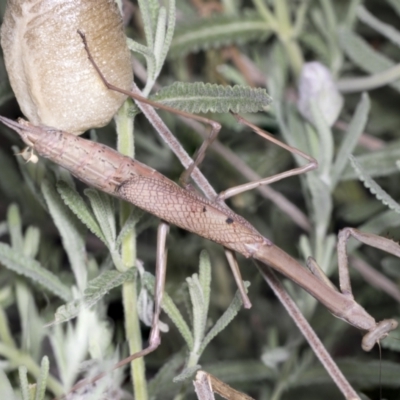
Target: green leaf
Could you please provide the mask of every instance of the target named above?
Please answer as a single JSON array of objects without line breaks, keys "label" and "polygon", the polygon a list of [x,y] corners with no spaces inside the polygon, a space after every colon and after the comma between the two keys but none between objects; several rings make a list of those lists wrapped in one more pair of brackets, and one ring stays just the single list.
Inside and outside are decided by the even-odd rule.
[{"label": "green leaf", "polygon": [[37,383],[35,400],[44,400],[45,397],[46,387],[47,378],[49,373],[49,360],[47,356],[43,356],[41,364],[40,373]]},{"label": "green leaf", "polygon": [[[357,162],[367,174],[371,176],[372,178],[388,176],[398,172],[398,168],[396,167],[396,163],[400,158],[400,142],[396,142],[386,146],[384,149],[371,152],[356,156],[355,158]],[[357,175],[349,163],[340,178],[342,180],[352,180],[357,179]]]},{"label": "green leaf", "polygon": [[332,179],[331,187],[334,188],[339,180],[348,162],[349,157],[356,146],[359,138],[364,130],[366,125],[370,106],[369,96],[364,92],[359,103],[347,130],[346,134],[341,144],[331,173]]},{"label": "green leaf", "polygon": [[[383,71],[395,66],[395,62],[382,54],[376,51],[361,37],[350,30],[343,28],[339,30],[339,41],[342,48],[351,61],[358,67],[364,71],[372,74]],[[393,88],[400,92],[400,80],[388,84]]]},{"label": "green leaf", "polygon": [[116,228],[115,217],[114,212],[113,201],[109,196],[94,189],[86,189],[84,192],[89,199],[94,213],[96,217],[106,241],[109,248],[115,243],[116,237]]},{"label": "green leaf", "polygon": [[[167,314],[177,328],[188,345],[189,349],[193,349],[193,337],[191,332],[186,322],[183,318],[182,315],[168,294],[164,291],[162,303],[162,307],[163,311]],[[154,293],[155,280],[154,276],[147,272],[145,272],[142,277],[142,282],[150,293]]]},{"label": "green leaf", "polygon": [[139,0],[139,4],[140,8],[141,16],[143,23],[146,39],[148,47],[152,49],[154,45],[154,28],[156,24],[158,12],[160,7],[157,1],[153,0]]},{"label": "green leaf", "polygon": [[69,287],[63,284],[59,278],[43,267],[35,260],[23,255],[19,250],[15,250],[3,243],[0,243],[0,255],[1,263],[9,269],[19,274],[27,277],[38,283],[46,289],[65,301],[69,301],[71,298],[71,293]]},{"label": "green leaf", "polygon": [[164,398],[173,398],[173,395],[169,397],[169,391],[175,387],[176,390],[180,390],[177,387],[178,385],[173,384],[172,381],[178,370],[181,369],[182,365],[184,362],[184,351],[179,351],[174,354],[167,362],[163,363],[161,367],[158,371],[154,378],[151,379],[148,386],[149,397],[154,399],[162,397],[156,397],[162,393]]},{"label": "green leaf", "polygon": [[45,179],[42,183],[42,192],[45,198],[50,213],[62,239],[63,246],[67,254],[69,260],[79,289],[83,292],[87,283],[87,278],[86,259],[85,244],[82,233],[82,226],[79,226],[75,217],[62,201],[60,196],[50,182]]},{"label": "green leaf", "polygon": [[400,2],[399,4],[398,0],[386,0],[393,8],[398,15],[399,17],[400,15]]},{"label": "green leaf", "polygon": [[197,274],[193,274],[193,276],[186,279],[188,285],[190,297],[192,305],[193,326],[194,348],[195,351],[199,348],[204,337],[204,333],[206,328],[207,312],[206,314],[207,306],[205,303],[204,294]]},{"label": "green leaf", "polygon": [[169,57],[174,58],[182,57],[191,52],[195,52],[212,48],[219,48],[231,44],[243,44],[253,40],[264,41],[273,33],[263,19],[255,12],[245,12],[238,16],[222,16],[205,19],[198,19],[194,21],[190,21],[186,26],[177,28],[170,48]]},{"label": "green leaf", "polygon": [[27,376],[27,369],[25,366],[21,366],[18,368],[19,374],[20,387],[22,398],[22,400],[30,400],[29,395],[29,384]]},{"label": "green leaf", "polygon": [[225,382],[251,382],[264,381],[272,379],[276,376],[276,371],[265,366],[261,361],[247,360],[232,360],[210,364],[212,365],[203,365],[204,370],[214,375]]},{"label": "green leaf", "polygon": [[[347,360],[341,360],[337,362],[338,366],[351,384],[363,387],[364,389],[373,388],[378,385],[395,388],[400,388],[400,381],[398,378],[400,374],[400,364],[388,361],[378,361],[367,362],[364,360],[349,359]],[[291,387],[307,386],[316,384],[331,383],[332,379],[328,375],[326,371],[321,365],[316,364],[302,370],[302,372],[294,382],[293,380]]]},{"label": "green leaf", "polygon": [[88,207],[83,199],[75,189],[62,180],[57,183],[57,189],[64,202],[71,210],[89,230],[101,240],[106,243],[105,238],[93,214]]},{"label": "green leaf", "polygon": [[210,301],[211,283],[211,262],[208,253],[205,251],[200,252],[199,273],[199,280],[201,287],[203,295],[204,301],[204,311],[206,317],[208,314],[208,310]]},{"label": "green leaf", "polygon": [[178,375],[174,377],[173,382],[177,383],[178,382],[182,382],[190,378],[194,375],[196,371],[197,371],[202,368],[201,367],[200,365],[196,365],[188,367],[187,367]]},{"label": "green leaf", "polygon": [[155,95],[151,97],[152,100],[160,102],[165,105],[192,113],[205,113],[209,112],[222,113],[227,113],[231,111],[235,113],[242,113],[263,111],[273,101],[267,93],[265,89],[237,85],[233,86],[225,86],[199,82],[194,83],[174,82],[176,83],[162,89]]},{"label": "green leaf", "polygon": [[[225,329],[228,324],[232,321],[237,314],[241,308],[243,304],[239,291],[237,291],[231,303],[228,308],[215,324],[205,337],[198,354],[201,354],[213,338],[215,338],[221,331]],[[244,285],[247,289],[250,285],[250,282],[244,282]]]},{"label": "green leaf", "polygon": [[42,344],[45,333],[43,329],[43,320],[39,317],[39,313],[35,303],[35,300],[32,292],[25,283],[18,280],[15,285],[15,291],[21,326],[22,333],[20,338],[21,348],[25,351],[30,354],[35,361],[40,359],[41,349]]},{"label": "green leaf", "polygon": [[12,388],[11,384],[2,368],[1,370],[0,368],[0,398],[2,399],[13,400],[17,399]]},{"label": "green leaf", "polygon": [[54,323],[60,323],[65,322],[77,316],[82,308],[90,308],[103,298],[110,290],[121,285],[125,282],[133,279],[134,275],[136,272],[135,268],[131,268],[126,271],[127,272],[121,273],[115,270],[110,271],[106,271],[94,279],[89,282],[87,287],[84,292],[84,295],[82,299],[74,300],[58,308],[55,314],[55,318]]},{"label": "green leaf", "polygon": [[8,207],[7,214],[8,229],[10,236],[11,244],[14,249],[23,249],[22,223],[19,208],[16,204],[13,204]]},{"label": "green leaf", "polygon": [[158,74],[161,69],[169,52],[170,48],[174,35],[175,30],[176,14],[176,4],[175,0],[168,0],[168,7],[167,28],[163,45],[160,53],[158,56]]},{"label": "green leaf", "polygon": [[23,251],[25,255],[35,258],[38,253],[39,249],[40,239],[40,231],[37,227],[29,226],[26,231],[24,239]]},{"label": "green leaf", "polygon": [[313,119],[314,124],[319,137],[320,155],[318,158],[319,169],[316,172],[321,180],[328,186],[332,185],[331,184],[331,179],[330,174],[332,165],[334,145],[332,132],[325,119],[322,113],[316,100],[311,100],[310,104],[310,108]]},{"label": "green leaf", "polygon": [[373,195],[386,206],[395,211],[395,212],[400,214],[400,204],[398,203],[385,191],[367,174],[357,162],[353,156],[350,156],[350,160],[354,169],[366,188],[370,190]]},{"label": "green leaf", "polygon": [[391,42],[400,47],[400,32],[394,28],[394,26],[387,24],[383,22],[377,18],[372,14],[361,4],[357,9],[357,15],[360,20],[385,37],[391,41]]},{"label": "green leaf", "polygon": [[121,244],[125,237],[134,229],[141,218],[145,213],[144,211],[136,207],[132,207],[132,210],[130,215],[128,219],[127,219],[119,233],[116,243],[117,246]]}]

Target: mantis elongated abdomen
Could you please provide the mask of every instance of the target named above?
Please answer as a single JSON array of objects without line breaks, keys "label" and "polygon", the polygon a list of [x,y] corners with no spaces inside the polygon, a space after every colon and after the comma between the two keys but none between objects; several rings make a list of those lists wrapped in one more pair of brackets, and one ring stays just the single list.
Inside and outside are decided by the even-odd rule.
[{"label": "mantis elongated abdomen", "polygon": [[[40,155],[66,168],[76,177],[89,185],[135,205],[170,223],[220,244],[247,257],[253,257],[271,266],[298,284],[328,308],[333,314],[360,329],[368,331],[367,341],[363,342],[364,350],[370,350],[373,345],[371,338],[378,340],[397,327],[396,320],[385,320],[377,325],[374,318],[367,313],[352,297],[349,279],[345,276],[342,285],[345,290],[341,293],[305,268],[289,255],[263,236],[246,220],[229,209],[223,207],[179,186],[155,170],[146,165],[122,155],[109,147],[64,132],[37,127],[24,120],[17,123],[1,116],[0,121],[18,132],[25,143],[31,147]],[[400,257],[400,246],[390,246],[389,251]],[[368,242],[372,235],[359,234],[359,239]],[[353,232],[347,230],[346,237],[342,238],[341,243]]]}]

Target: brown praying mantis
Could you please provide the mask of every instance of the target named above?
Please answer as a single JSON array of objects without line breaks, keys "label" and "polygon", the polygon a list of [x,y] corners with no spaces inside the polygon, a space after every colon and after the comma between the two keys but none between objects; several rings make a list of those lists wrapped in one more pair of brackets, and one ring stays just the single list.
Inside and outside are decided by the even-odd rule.
[{"label": "brown praying mantis", "polygon": [[[155,170],[108,147],[53,128],[36,126],[24,120],[16,122],[0,116],[0,121],[16,131],[27,145],[40,156],[47,158],[65,168],[81,181],[95,188],[127,201],[166,221],[160,224],[157,254],[155,300],[155,309],[151,333],[148,347],[118,363],[117,367],[124,365],[134,359],[148,354],[157,348],[160,342],[160,337],[158,320],[160,312],[166,272],[165,241],[169,223],[220,244],[230,251],[238,252],[248,258],[254,258],[272,267],[298,284],[328,308],[333,315],[366,332],[362,342],[363,349],[369,351],[377,341],[387,336],[389,332],[397,327],[397,321],[390,319],[378,323],[353,298],[349,276],[346,249],[347,239],[352,236],[364,243],[386,251],[400,258],[400,246],[392,241],[375,235],[363,233],[351,228],[346,228],[339,234],[338,245],[338,256],[340,287],[340,293],[328,280],[312,258],[308,258],[309,271],[289,255],[260,234],[251,224],[228,208],[222,201],[232,196],[253,188],[314,169],[317,165],[314,159],[300,151],[284,144],[237,115],[238,122],[246,124],[258,134],[278,145],[308,160],[307,165],[255,182],[227,190],[212,201],[202,197],[193,191],[179,186]],[[101,73],[88,51],[89,58],[108,88],[136,98],[140,102],[149,104],[160,108],[170,109],[109,84]],[[213,134],[200,150],[196,159],[184,173],[183,181],[187,181],[204,156],[204,152],[216,134],[213,130]],[[247,298],[239,275],[236,278],[245,303]],[[197,117],[204,122],[209,120]],[[81,33],[86,46],[85,36]]]}]

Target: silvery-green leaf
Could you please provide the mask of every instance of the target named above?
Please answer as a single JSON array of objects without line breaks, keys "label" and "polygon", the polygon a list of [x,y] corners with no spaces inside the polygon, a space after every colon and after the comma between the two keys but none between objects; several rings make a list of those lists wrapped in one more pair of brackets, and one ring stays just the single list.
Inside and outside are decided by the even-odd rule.
[{"label": "silvery-green leaf", "polygon": [[[365,172],[373,178],[388,176],[398,172],[398,168],[396,167],[396,163],[400,158],[400,144],[396,141],[395,143],[386,145],[382,150],[377,150],[373,152],[369,152],[355,157],[358,164],[362,167]],[[349,163],[345,169],[340,179],[343,180],[350,180],[357,179],[357,175]]]},{"label": "silvery-green leaf", "polygon": [[332,188],[334,188],[339,180],[348,161],[348,157],[353,151],[357,143],[359,138],[364,130],[366,125],[370,106],[369,96],[365,93],[362,96],[345,135],[344,139],[343,139],[336,157],[332,172]]},{"label": "silvery-green leaf", "polygon": [[[227,309],[207,334],[203,341],[203,342],[199,351],[199,354],[201,354],[213,338],[216,336],[232,321],[239,311],[243,304],[239,291],[237,291],[232,301]],[[250,285],[250,282],[244,282],[244,285],[247,289]]]},{"label": "silvery-green leaf", "polygon": [[45,180],[42,183],[42,192],[47,204],[50,213],[62,239],[63,246],[66,252],[79,289],[83,292],[87,283],[87,278],[86,259],[85,244],[82,233],[82,227],[75,218],[75,217],[65,205],[58,194],[55,189],[49,181]]},{"label": "silvery-green leaf", "polygon": [[0,398],[3,399],[12,400],[16,400],[17,398],[15,395],[10,382],[7,377],[5,373],[1,368],[0,371]]},{"label": "silvery-green leaf", "polygon": [[200,253],[199,270],[199,281],[202,289],[204,301],[204,310],[205,316],[207,316],[210,299],[211,285],[211,262],[208,254],[205,250]]},{"label": "silvery-green leaf", "polygon": [[57,189],[62,198],[64,202],[71,210],[89,230],[105,243],[105,239],[97,222],[92,212],[91,212],[82,198],[76,190],[65,182],[60,180],[57,184]]},{"label": "silvery-green leaf", "polygon": [[398,203],[385,191],[367,174],[357,162],[353,156],[349,156],[353,167],[366,188],[369,189],[372,194],[385,205],[396,212],[400,214],[400,204]]},{"label": "silvery-green leaf", "polygon": [[225,86],[214,84],[198,82],[193,83],[179,82],[175,83],[162,89],[155,95],[151,97],[152,100],[160,102],[165,105],[192,113],[204,113],[208,112],[227,113],[231,111],[235,113],[254,112],[263,111],[271,104],[272,100],[264,88],[253,88],[246,86]]},{"label": "silvery-green leaf", "polygon": [[[163,311],[167,314],[177,328],[188,345],[189,349],[193,349],[193,337],[191,332],[187,324],[182,315],[168,294],[164,291],[162,303],[162,307]],[[144,284],[151,294],[154,292],[154,288],[155,280],[154,276],[147,272],[144,272],[142,279],[142,284]]]},{"label": "silvery-green leaf", "polygon": [[188,367],[183,370],[180,374],[175,377],[174,376],[173,382],[182,382],[188,379],[193,377],[194,373],[200,369],[201,369],[201,365],[197,365],[189,367]]},{"label": "silvery-green leaf", "polygon": [[112,199],[107,195],[96,190],[92,189],[86,189],[84,193],[89,199],[94,213],[101,228],[103,234],[106,240],[109,247],[115,242],[116,238],[116,227],[114,209]]},{"label": "silvery-green leaf", "polygon": [[11,244],[14,249],[21,249],[23,246],[22,223],[19,208],[16,204],[13,204],[8,207],[7,214],[8,229],[10,236]]},{"label": "silvery-green leaf", "polygon": [[[352,62],[364,71],[372,74],[383,71],[395,66],[395,62],[379,52],[373,49],[363,38],[347,28],[341,28],[338,33],[340,45]],[[390,83],[390,86],[400,92],[400,80]]]},{"label": "silvery-green leaf", "polygon": [[179,351],[172,355],[170,359],[162,365],[156,374],[154,378],[151,379],[148,385],[148,390],[150,398],[157,398],[157,394],[158,395],[162,393],[167,397],[168,386],[172,388],[178,386],[174,384],[173,385],[172,381],[177,371],[181,369],[185,359],[183,351]]},{"label": "silvery-green leaf", "polygon": [[19,274],[27,277],[38,283],[46,289],[65,301],[69,301],[71,298],[71,293],[69,287],[63,284],[58,277],[40,265],[40,263],[35,260],[25,256],[19,251],[14,250],[4,243],[0,243],[0,255],[1,263],[8,268]]},{"label": "silvery-green leaf", "polygon": [[55,319],[53,323],[56,324],[64,322],[76,317],[81,309],[85,308],[89,308],[94,305],[112,289],[121,285],[125,282],[133,279],[135,272],[135,268],[130,268],[125,272],[121,273],[115,270],[107,271],[104,272],[100,275],[89,282],[86,289],[85,289],[83,298],[74,300],[58,308],[55,314]]},{"label": "silvery-green leaf", "polygon": [[39,315],[38,309],[37,309],[33,295],[26,285],[22,282],[16,282],[16,297],[22,331],[21,344],[21,348],[25,351],[30,354],[33,359],[38,362],[44,335],[43,322]]},{"label": "silvery-green leaf", "polygon": [[376,31],[388,39],[393,43],[399,47],[400,47],[400,32],[392,25],[385,23],[377,18],[371,13],[362,5],[358,5],[357,14],[361,21],[368,25]]},{"label": "silvery-green leaf", "polygon": [[19,374],[20,388],[22,399],[23,400],[30,400],[29,395],[29,384],[27,376],[27,369],[25,366],[21,366],[18,368]]},{"label": "silvery-green leaf", "polygon": [[36,389],[36,393],[35,400],[44,400],[45,396],[46,388],[46,383],[49,372],[49,360],[47,356],[44,356],[41,363],[40,374],[38,378]]},{"label": "silvery-green leaf", "polygon": [[198,278],[198,274],[194,274],[192,277],[188,277],[186,280],[188,284],[189,292],[192,305],[193,327],[194,347],[195,349],[200,347],[200,344],[203,339],[206,326],[206,317],[207,319],[206,309],[207,307],[205,303],[204,296],[201,285]]}]

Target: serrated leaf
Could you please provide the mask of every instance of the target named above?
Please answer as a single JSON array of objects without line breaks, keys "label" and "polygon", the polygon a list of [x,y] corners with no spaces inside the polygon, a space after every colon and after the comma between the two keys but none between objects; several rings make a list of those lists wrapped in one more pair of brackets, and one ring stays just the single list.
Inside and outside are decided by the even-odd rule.
[{"label": "serrated leaf", "polygon": [[27,368],[24,366],[20,366],[18,369],[19,374],[20,388],[21,393],[22,397],[22,400],[30,400],[29,397],[29,385],[27,375]]},{"label": "serrated leaf", "polygon": [[55,314],[55,318],[54,323],[63,323],[77,316],[82,308],[89,308],[96,304],[99,301],[112,289],[121,285],[128,280],[132,280],[136,271],[134,268],[130,268],[125,272],[121,273],[115,270],[110,271],[106,271],[94,279],[89,282],[87,288],[85,289],[83,298],[79,300],[74,300],[58,308]]},{"label": "serrated leaf", "polygon": [[273,101],[267,93],[265,89],[237,85],[233,86],[225,86],[214,84],[198,82],[194,83],[175,82],[174,84],[164,88],[150,98],[168,106],[192,113],[205,113],[209,112],[220,113],[227,113],[231,111],[235,113],[242,113],[263,111]]},{"label": "serrated leaf", "polygon": [[[396,166],[396,161],[400,159],[400,146],[399,141],[386,146],[384,149],[356,156],[355,158],[357,162],[370,177],[374,178],[387,176],[398,172],[398,168]],[[340,178],[342,180],[350,180],[357,179],[357,175],[349,163]]]},{"label": "serrated leaf", "polygon": [[[200,349],[199,354],[201,354],[213,338],[214,338],[232,321],[239,311],[243,304],[240,293],[238,290],[228,308],[211,329],[207,334],[203,341]],[[248,288],[251,284],[248,282],[244,282],[245,288]]]},{"label": "serrated leaf", "polygon": [[63,247],[66,252],[79,289],[82,291],[86,288],[87,278],[86,259],[85,244],[81,230],[83,226],[79,226],[75,217],[63,202],[53,186],[46,180],[44,180],[41,185],[43,194],[50,213],[62,239]]},{"label": "serrated leaf", "polygon": [[86,189],[84,192],[89,199],[94,213],[96,217],[106,241],[106,242],[109,247],[112,246],[115,241],[116,237],[116,226],[115,222],[114,209],[113,205],[112,200],[109,196],[94,189]]},{"label": "serrated leaf", "polygon": [[206,319],[207,317],[203,291],[197,275],[195,273],[192,277],[188,277],[186,280],[188,284],[189,292],[192,305],[193,328],[194,344],[194,348],[199,348],[202,340],[203,340],[204,334],[206,327]]},{"label": "serrated leaf", "polygon": [[168,56],[172,58],[182,57],[191,52],[195,52],[212,48],[219,48],[231,44],[244,44],[252,40],[262,41],[266,40],[272,33],[267,24],[256,12],[245,11],[239,16],[221,16],[205,19],[198,19],[176,29],[175,33]]},{"label": "serrated leaf", "polygon": [[208,254],[205,250],[200,253],[199,270],[199,281],[202,289],[204,301],[204,305],[205,311],[204,309],[205,316],[207,316],[209,307],[211,287],[211,262]]},{"label": "serrated leaf", "polygon": [[106,244],[106,240],[93,214],[90,210],[86,204],[83,199],[76,190],[63,181],[59,181],[57,184],[57,190],[62,198],[64,202],[70,209],[90,231]]},{"label": "serrated leaf", "polygon": [[395,212],[400,214],[400,204],[398,203],[385,191],[364,171],[360,165],[353,156],[349,156],[350,160],[354,169],[366,188],[370,190],[373,195],[386,206],[395,211]]},{"label": "serrated leaf", "polygon": [[117,238],[116,243],[117,246],[121,244],[125,237],[134,229],[141,218],[145,213],[144,211],[136,207],[132,207],[132,209],[131,213],[129,217],[124,224]]},{"label": "serrated leaf", "polygon": [[47,378],[49,373],[49,360],[47,356],[44,356],[42,359],[40,371],[40,375],[39,375],[37,383],[35,400],[44,400],[45,397],[46,387]]},{"label": "serrated leaf", "polygon": [[[182,315],[168,294],[164,291],[162,303],[162,307],[163,311],[167,314],[177,328],[188,345],[189,349],[193,349],[193,337],[191,332],[187,324]],[[142,277],[142,282],[149,291],[150,293],[154,293],[155,277],[146,271]]]},{"label": "serrated leaf", "polygon": [[37,261],[22,254],[18,251],[3,243],[0,243],[0,258],[2,264],[11,270],[19,274],[27,277],[38,283],[46,289],[65,301],[69,301],[71,298],[71,293],[69,288],[61,282],[61,280],[55,275],[41,266]]}]

